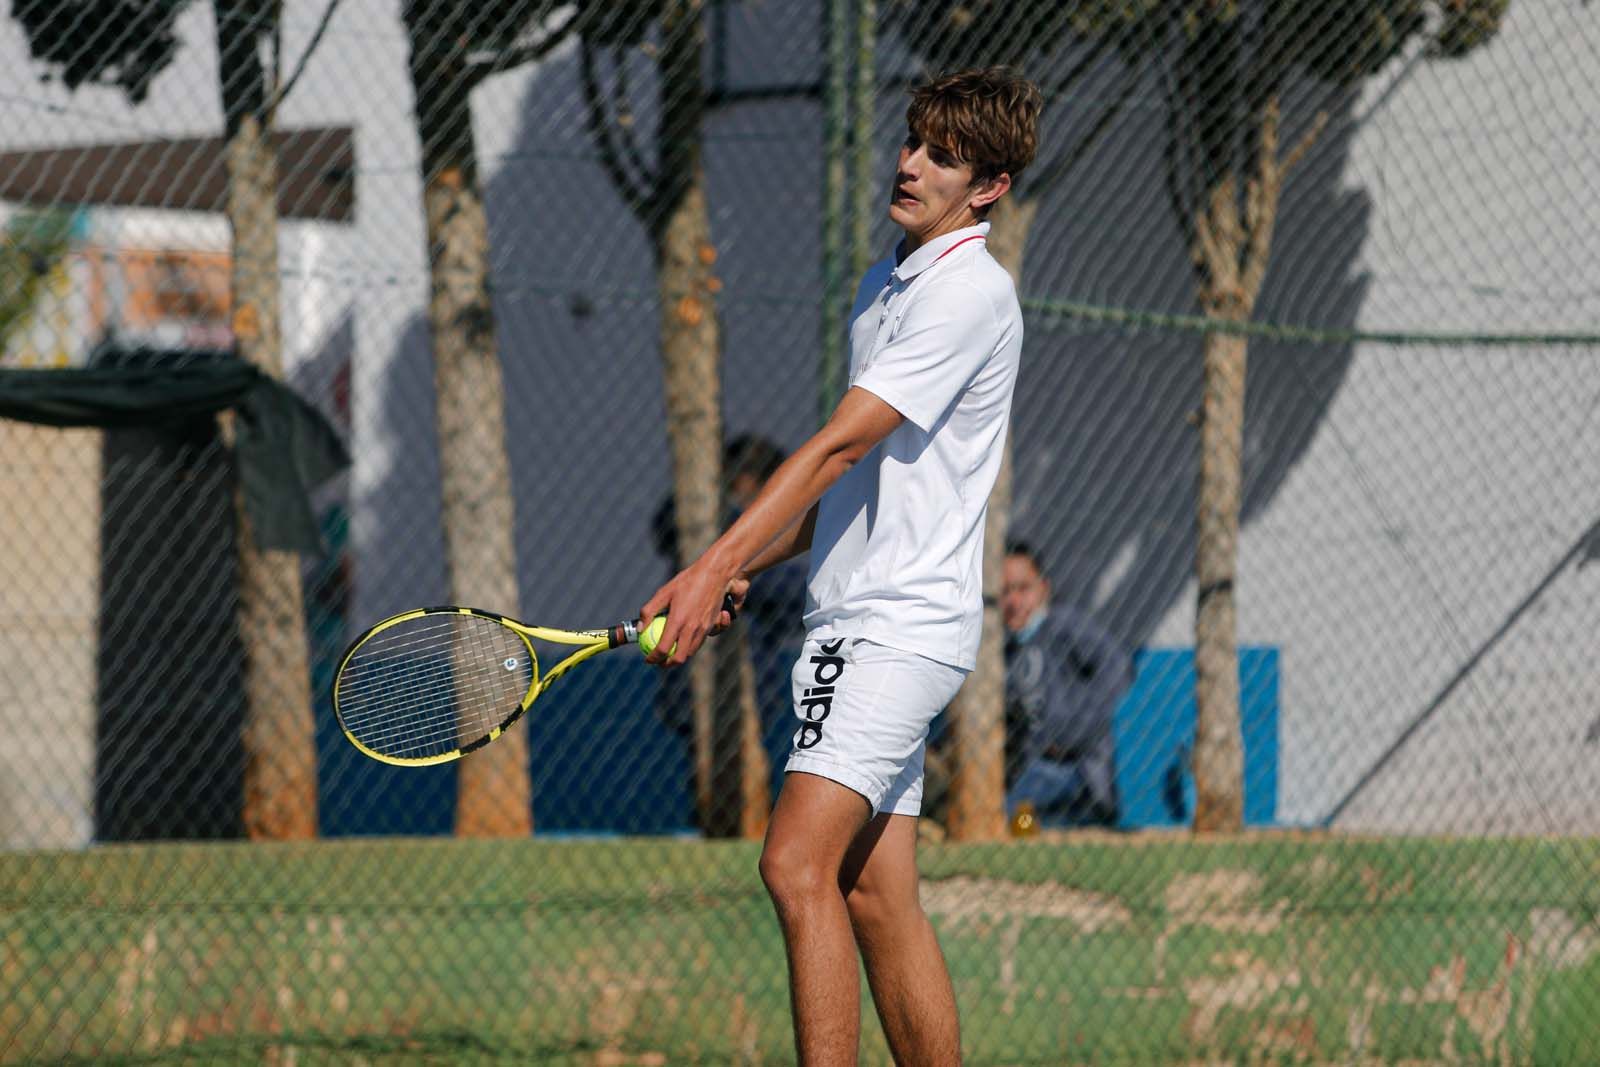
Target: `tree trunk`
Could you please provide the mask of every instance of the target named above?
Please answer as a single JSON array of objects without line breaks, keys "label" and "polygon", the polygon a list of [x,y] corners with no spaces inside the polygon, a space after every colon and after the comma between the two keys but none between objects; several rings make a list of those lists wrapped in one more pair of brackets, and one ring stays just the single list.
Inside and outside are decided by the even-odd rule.
[{"label": "tree trunk", "polygon": [[[703,0],[670,0],[660,13],[661,41],[657,55],[661,116],[656,138],[658,161],[655,186],[643,215],[655,243],[664,385],[679,546],[684,562],[698,558],[720,533],[723,508],[720,335],[714,296],[721,284],[713,270],[718,255],[712,244],[699,139],[706,104],[701,68],[704,39]],[[735,633],[689,663],[694,718],[696,797],[702,830],[715,838],[748,835],[765,822],[765,811],[751,810],[759,763],[751,760],[747,736],[760,731],[747,646]],[[765,808],[765,785],[758,790]]]},{"label": "tree trunk", "polygon": [[1004,631],[998,608],[1011,496],[1011,444],[1005,443],[1001,470],[989,499],[983,558],[983,622],[978,661],[949,708],[953,748],[947,830],[952,840],[969,841],[996,840],[1005,835],[1005,692]]},{"label": "tree trunk", "polygon": [[[242,495],[235,491],[238,610],[245,692],[243,818],[244,831],[251,839],[305,839],[317,834],[317,789],[314,729],[299,557],[292,551],[259,549]],[[216,4],[220,95],[225,118],[227,186],[226,210],[233,237],[231,265],[232,326],[238,355],[274,378],[282,378],[277,226],[277,162],[267,110],[265,74],[255,45],[270,24],[260,10],[228,3]],[[223,419],[223,433],[231,445],[233,436],[232,418]]]},{"label": "tree trunk", "polygon": [[740,836],[748,840],[763,840],[770,820],[772,800],[772,768],[764,744],[765,730],[759,707],[754,664],[749,653],[748,641],[744,641],[739,653],[743,803],[741,809]]},{"label": "tree trunk", "polygon": [[[770,766],[765,749],[747,626],[742,621],[713,641],[717,666],[717,707],[725,710],[717,716],[718,728],[737,731],[736,738],[717,738],[712,746],[713,758],[715,765],[725,773],[712,776],[719,789],[737,787],[737,793],[716,794],[725,810],[718,812],[707,829],[719,836],[736,836],[757,841],[763,837],[770,817]],[[737,784],[732,773],[736,768],[738,775]]]},{"label": "tree trunk", "polygon": [[[429,316],[434,352],[443,521],[452,601],[515,616],[518,612],[512,486],[506,444],[503,382],[488,282],[489,239],[471,132],[470,79],[459,65],[460,51],[413,33],[412,74],[421,142],[430,278]],[[517,837],[533,832],[532,795],[525,729],[516,729],[459,764],[456,835],[466,837]]]},{"label": "tree trunk", "polygon": [[1196,574],[1198,583],[1195,660],[1197,721],[1192,767],[1196,791],[1195,830],[1203,832],[1234,831],[1241,827],[1243,765],[1240,720],[1234,581],[1236,571],[1242,474],[1241,452],[1247,346],[1244,336],[1213,333],[1206,335],[1197,510]]},{"label": "tree trunk", "polygon": [[[717,252],[711,243],[703,174],[696,161],[689,184],[662,222],[657,253],[661,348],[678,541],[683,561],[696,560],[720,534],[722,437],[720,383],[720,334],[713,296],[720,284],[713,272]],[[718,678],[738,679],[737,663],[725,659],[742,648],[737,640],[722,643],[719,638],[708,655],[697,655],[688,666],[695,730],[696,796],[702,827],[711,836],[736,836],[740,831],[740,799],[743,795],[741,703],[737,691],[719,694]]]},{"label": "tree trunk", "polygon": [[[983,626],[977,666],[965,682],[949,710],[954,749],[947,831],[956,840],[994,840],[1004,835],[1005,695],[1004,631],[998,604],[1011,509],[1012,447],[1009,431],[1005,439],[1001,470],[988,502],[983,559]],[[1007,196],[996,203],[990,214],[991,227],[987,242],[989,252],[1009,272],[1020,291],[1024,250],[1038,207],[1037,200]]]},{"label": "tree trunk", "polygon": [[[249,837],[262,839],[315,837],[317,801],[311,700],[299,558],[293,551],[258,549],[241,493],[235,492],[240,623],[245,662],[246,719],[244,729],[244,824]],[[276,159],[266,131],[253,115],[243,120],[227,145],[228,175],[227,210],[234,237],[232,264],[233,329],[239,356],[277,378],[282,378],[277,262]]]},{"label": "tree trunk", "polygon": [[[1248,340],[1241,334],[1210,332],[1204,338],[1199,470],[1196,499],[1196,734],[1191,764],[1196,788],[1195,831],[1232,832],[1242,827],[1243,767],[1236,632],[1235,584],[1242,485],[1242,446]],[[1260,245],[1261,258],[1255,258],[1259,239],[1270,243],[1270,220],[1276,209],[1275,189],[1263,224],[1260,181],[1251,181],[1248,214],[1241,218],[1235,177],[1227,174],[1213,184],[1195,217],[1193,255],[1200,283],[1200,303],[1207,317],[1238,323],[1249,321],[1264,268],[1265,243]]]},{"label": "tree trunk", "polygon": [[[1243,481],[1242,461],[1248,341],[1242,333],[1208,332],[1204,341],[1199,473],[1196,502],[1196,735],[1192,766],[1196,791],[1195,831],[1234,832],[1243,826],[1243,764],[1235,591]],[[1199,300],[1206,317],[1240,325],[1249,322],[1265,280],[1284,178],[1318,138],[1327,116],[1323,111],[1288,154],[1279,155],[1281,100],[1277,91],[1270,91],[1252,109],[1251,144],[1242,199],[1235,173],[1222,173],[1207,187],[1205,199],[1194,206],[1191,255],[1199,282]]]}]

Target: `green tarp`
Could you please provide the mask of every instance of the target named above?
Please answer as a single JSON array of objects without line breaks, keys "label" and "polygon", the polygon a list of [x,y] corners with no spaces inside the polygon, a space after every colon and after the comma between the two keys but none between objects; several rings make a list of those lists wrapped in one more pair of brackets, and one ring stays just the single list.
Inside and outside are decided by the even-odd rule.
[{"label": "green tarp", "polygon": [[55,426],[111,428],[175,423],[232,408],[237,413],[234,458],[239,483],[257,544],[263,548],[315,553],[324,549],[310,498],[311,490],[349,464],[349,457],[336,431],[322,414],[286,386],[250,364],[224,353],[199,356],[124,349],[98,356],[87,369],[0,369],[0,417]]}]

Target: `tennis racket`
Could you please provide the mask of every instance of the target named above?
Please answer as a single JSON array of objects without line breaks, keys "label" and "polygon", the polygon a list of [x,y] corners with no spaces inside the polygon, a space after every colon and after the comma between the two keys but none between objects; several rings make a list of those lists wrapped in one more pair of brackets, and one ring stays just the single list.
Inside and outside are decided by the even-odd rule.
[{"label": "tennis racket", "polygon": [[[334,712],[344,735],[357,749],[375,760],[397,766],[426,766],[455,760],[501,737],[561,675],[603,651],[638,642],[640,628],[637,621],[622,622],[608,629],[573,631],[530,625],[497,614],[466,607],[447,606],[410,610],[382,620],[353,641],[342,655],[333,686]],[[572,651],[547,671],[541,672],[536,643]],[[735,613],[731,595],[722,607],[732,617]]]}]

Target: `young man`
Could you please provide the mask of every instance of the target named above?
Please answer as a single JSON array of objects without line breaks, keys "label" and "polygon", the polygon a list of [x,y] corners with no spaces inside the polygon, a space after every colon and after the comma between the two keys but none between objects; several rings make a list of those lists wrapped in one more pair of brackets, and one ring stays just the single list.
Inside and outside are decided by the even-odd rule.
[{"label": "young man", "polygon": [[920,908],[915,851],[927,729],[975,664],[981,628],[981,562],[987,498],[998,474],[1020,356],[1023,323],[1011,278],[985,251],[986,215],[1033,157],[1041,98],[1036,87],[999,68],[945,76],[913,92],[887,213],[905,232],[896,253],[871,269],[861,283],[852,320],[849,387],[828,423],[782,464],[740,518],[701,557],[658,590],[640,609],[643,622],[669,613],[653,662],[681,665],[727,617],[720,609],[725,592],[741,603],[752,575],[810,549],[806,645],[792,675],[797,730],[760,864],[786,942],[799,1063],[808,1067],[856,1062],[859,1010],[856,953],[859,948],[880,1020],[897,1063],[931,1067],[960,1063],[959,1028],[951,982],[931,925]]}]

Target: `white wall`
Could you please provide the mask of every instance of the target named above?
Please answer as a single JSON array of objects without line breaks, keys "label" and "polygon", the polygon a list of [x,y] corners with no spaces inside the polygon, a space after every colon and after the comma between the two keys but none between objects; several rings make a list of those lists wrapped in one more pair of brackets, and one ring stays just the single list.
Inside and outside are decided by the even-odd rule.
[{"label": "white wall", "polygon": [[[1600,516],[1600,359],[1595,345],[1453,348],[1361,345],[1313,441],[1273,500],[1244,531],[1240,552],[1240,640],[1283,647],[1280,815],[1290,822],[1319,822],[1511,616]],[[1355,111],[1368,117],[1353,137],[1343,183],[1370,198],[1371,217],[1357,266],[1371,280],[1356,329],[1511,333],[1600,332],[1600,204],[1591,181],[1600,153],[1591,126],[1600,109],[1600,34],[1594,12],[1573,3],[1514,3],[1498,41],[1462,62],[1423,65],[1404,77],[1375,79]],[[1600,748],[1585,734],[1600,714],[1599,568],[1569,563],[1385,769],[1350,805],[1338,825],[1391,831],[1600,832]],[[1156,642],[1190,643],[1193,583],[1153,635]]]},{"label": "white wall", "polygon": [[99,595],[100,511],[99,482],[101,433],[91,430],[64,430],[0,420],[0,538],[0,739],[0,848],[73,846],[85,843],[93,827],[90,809],[95,742],[96,642]]}]

